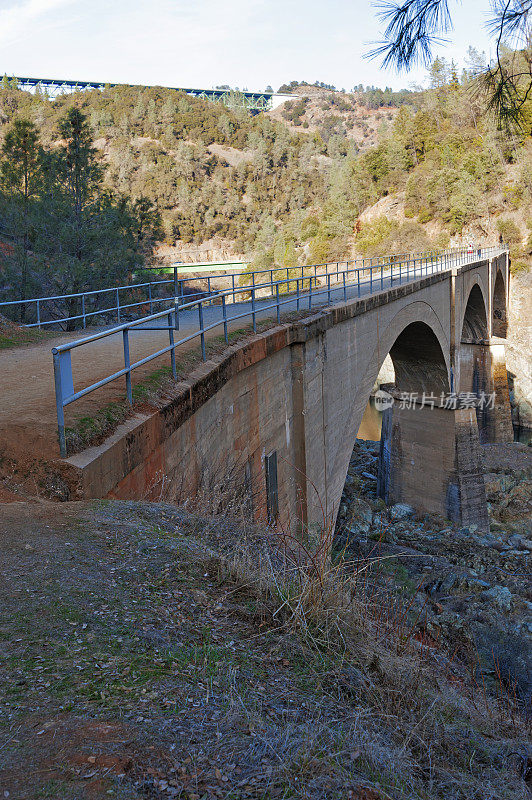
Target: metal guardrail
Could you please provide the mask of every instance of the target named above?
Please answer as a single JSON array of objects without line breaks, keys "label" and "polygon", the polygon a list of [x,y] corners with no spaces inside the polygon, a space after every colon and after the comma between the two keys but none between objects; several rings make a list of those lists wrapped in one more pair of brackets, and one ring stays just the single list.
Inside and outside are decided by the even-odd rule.
[{"label": "metal guardrail", "polygon": [[[499,248],[476,248],[450,251],[441,254],[379,264],[371,266],[338,269],[323,276],[290,277],[252,285],[244,289],[250,296],[246,310],[239,310],[234,294],[242,294],[242,288],[232,288],[218,293],[217,300],[221,307],[216,319],[206,325],[204,318],[204,306],[212,303],[212,298],[194,300],[180,305],[175,297],[171,308],[72,342],[52,348],[53,357],[59,445],[62,457],[67,455],[64,414],[65,407],[88,394],[121,377],[125,377],[127,401],[133,403],[132,382],[131,375],[134,370],[165,354],[170,353],[172,373],[177,380],[175,353],[177,347],[199,337],[203,360],[206,360],[205,335],[216,327],[223,326],[224,338],[228,342],[228,323],[246,317],[251,318],[253,330],[257,330],[257,314],[275,309],[277,322],[281,320],[281,308],[291,303],[298,312],[304,306],[311,310],[317,299],[326,295],[325,305],[332,304],[334,294],[346,303],[349,294],[357,297],[400,284],[407,283],[420,277],[486,258],[505,251]],[[72,350],[120,333],[122,334],[123,368],[78,391],[74,390],[71,357]],[[132,364],[130,358],[129,333],[155,330],[168,333],[170,343]],[[197,310],[197,329],[176,341],[175,334],[180,328],[180,317]],[[257,300],[257,292],[270,289],[268,297]],[[152,324],[159,320],[165,320],[164,327]],[[228,306],[232,305],[236,313],[228,315]],[[232,299],[232,304],[226,301]]]},{"label": "metal guardrail", "polygon": [[[124,285],[89,291],[0,302],[0,309],[24,307],[25,313],[30,313],[36,321],[29,323],[25,323],[24,327],[36,327],[40,329],[46,326],[68,324],[81,321],[81,326],[84,330],[93,318],[112,314],[120,325],[125,313],[134,309],[145,309],[152,315],[156,306],[161,303],[173,303],[176,297],[182,302],[205,297],[205,290],[190,291],[190,281],[206,281],[206,295],[213,295],[213,282],[222,279],[231,279],[231,296],[238,297],[238,286],[244,293],[247,286],[239,282],[244,278],[249,280],[249,286],[253,287],[264,275],[270,276],[270,283],[274,283],[274,277],[286,273],[286,279],[301,271],[301,278],[311,275],[318,279],[318,270],[325,269],[325,273],[330,272],[338,274],[341,265],[345,264],[347,269],[359,268],[365,270],[377,265],[409,259],[419,259],[438,256],[435,251],[425,251],[416,253],[358,259],[344,262],[323,263],[292,268],[273,268],[233,274],[223,273],[206,276],[205,278],[178,277],[179,268],[187,265],[177,265],[173,267],[173,278]],[[45,319],[46,313],[50,316],[55,303],[73,303],[77,301],[78,313]],[[127,292],[134,294],[139,291],[144,293],[143,298],[134,302],[121,301],[121,295]],[[157,287],[168,287],[172,294],[162,297],[155,296]],[[103,307],[94,308],[94,302],[100,299],[106,300]]]}]

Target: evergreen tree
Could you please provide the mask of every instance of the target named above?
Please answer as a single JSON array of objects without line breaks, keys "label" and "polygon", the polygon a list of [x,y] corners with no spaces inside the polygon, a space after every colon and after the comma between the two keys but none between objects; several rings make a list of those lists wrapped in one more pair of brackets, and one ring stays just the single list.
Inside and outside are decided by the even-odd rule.
[{"label": "evergreen tree", "polygon": [[[122,282],[135,267],[142,264],[142,248],[137,246],[146,228],[146,219],[140,223],[127,200],[103,188],[103,172],[98,162],[87,120],[80,110],[73,107],[68,110],[58,126],[63,142],[58,151],[52,155],[46,204],[47,224],[41,226],[39,234],[39,249],[48,255],[50,263],[50,277],[58,293],[77,293],[99,286]],[[81,312],[78,298],[68,302],[68,315],[71,319]],[[67,325],[70,330],[76,326],[73,320]],[[144,218],[149,210],[142,208]]]},{"label": "evergreen tree", "polygon": [[[18,289],[19,299],[24,300],[28,298],[29,268],[29,257],[31,246],[31,235],[34,203],[42,187],[43,172],[42,167],[42,151],[36,126],[28,120],[18,118],[6,135],[1,149],[0,172],[0,185],[4,191],[8,203],[4,211],[5,226],[9,235],[16,242],[11,261],[11,271],[15,273],[13,277]],[[20,321],[25,322],[25,306],[21,305]]]}]

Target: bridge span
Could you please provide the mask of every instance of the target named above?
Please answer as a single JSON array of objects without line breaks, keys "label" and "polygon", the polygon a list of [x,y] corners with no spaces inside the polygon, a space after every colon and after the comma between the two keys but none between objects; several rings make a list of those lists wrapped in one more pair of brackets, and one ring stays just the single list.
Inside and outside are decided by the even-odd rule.
[{"label": "bridge span", "polygon": [[[370,394],[386,355],[391,355],[396,382],[387,388],[394,401],[384,413],[379,472],[379,493],[388,503],[406,501],[421,510],[441,514],[459,523],[489,528],[481,460],[482,443],[513,440],[504,351],[508,314],[509,262],[507,251],[494,249],[447,262],[440,258],[434,270],[405,276],[395,286],[391,280],[350,294],[338,286],[339,296],[327,294],[315,314],[273,326],[244,343],[228,347],[221,355],[206,361],[177,387],[162,409],[131,417],[105,443],[63,460],[60,467],[72,488],[72,496],[136,498],[161,496],[180,502],[202,491],[214,494],[240,493],[257,518],[286,524],[296,519],[311,527],[336,518],[354,441]],[[481,408],[474,399],[491,398]],[[452,402],[455,394],[462,394],[463,403]],[[70,344],[56,351],[69,352]]]},{"label": "bridge span", "polygon": [[[253,91],[234,89],[227,86],[222,88],[209,88],[161,87],[181,92],[194,97],[222,104],[230,108],[244,108],[252,113],[257,113],[270,110],[288,99],[293,99],[298,95],[290,95],[269,91]],[[14,76],[7,80],[21,90],[33,92],[38,91],[46,93],[52,100],[63,94],[91,90],[102,90],[123,86],[134,89],[135,85],[68,79]],[[159,88],[145,85],[139,88]]]}]

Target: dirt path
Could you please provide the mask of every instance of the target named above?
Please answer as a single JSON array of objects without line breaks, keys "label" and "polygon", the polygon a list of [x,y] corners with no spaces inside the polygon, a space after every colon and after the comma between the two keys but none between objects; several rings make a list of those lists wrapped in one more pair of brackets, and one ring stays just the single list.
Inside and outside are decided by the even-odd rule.
[{"label": "dirt path", "polygon": [[[39,344],[4,350],[0,355],[0,449],[12,453],[31,450],[33,455],[43,457],[59,456],[57,441],[57,424],[51,347],[73,340],[72,333]],[[100,380],[123,367],[120,334],[98,341],[84,348],[72,351],[73,375],[84,375],[87,383]],[[123,380],[117,380],[84,398],[68,410],[67,423],[79,415],[90,415],[108,403],[124,398]],[[132,358],[141,359],[168,342],[168,337],[164,333],[150,332],[137,337],[132,346]],[[167,355],[135,371],[134,383],[139,381],[163,363],[169,363]],[[79,389],[85,384],[78,380],[74,388]],[[90,373],[85,367],[90,362]]]}]

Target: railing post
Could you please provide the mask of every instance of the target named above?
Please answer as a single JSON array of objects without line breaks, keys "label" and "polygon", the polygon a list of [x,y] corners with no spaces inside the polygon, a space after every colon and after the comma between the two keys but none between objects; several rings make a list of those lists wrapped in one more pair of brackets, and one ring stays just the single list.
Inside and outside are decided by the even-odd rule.
[{"label": "railing post", "polygon": [[[211,294],[211,280],[210,276],[208,276],[207,281],[208,287],[207,285],[208,291],[208,293],[209,299]],[[212,305],[212,300],[210,299],[209,301],[209,305]]]},{"label": "railing post", "polygon": [[[344,302],[348,301],[347,300],[347,295],[346,278],[346,274],[344,271],[343,276],[343,292]],[[360,297],[360,272],[358,269],[358,294]]]},{"label": "railing post", "polygon": [[402,262],[400,259],[399,264],[399,283],[401,286],[402,280]]},{"label": "railing post", "polygon": [[150,282],[148,285],[149,304],[150,308],[150,314],[154,313],[153,312],[152,292],[152,287]]},{"label": "railing post", "polygon": [[67,454],[64,418],[63,396],[62,387],[62,381],[60,361],[60,356],[58,352],[53,351],[54,378],[56,401],[56,407],[58,427],[58,437],[61,457],[66,458]]},{"label": "railing post", "polygon": [[309,283],[309,302],[308,306],[309,310],[311,309],[312,301],[312,276],[310,276]]},{"label": "railing post", "polygon": [[222,296],[222,308],[224,333],[225,342],[228,344],[229,343],[228,336],[227,317],[226,300],[225,293]]},{"label": "railing post", "polygon": [[176,298],[174,304],[175,326],[176,330],[179,330],[179,306]]},{"label": "railing post", "polygon": [[178,297],[178,287],[179,289],[178,282],[178,273],[177,268],[175,265],[173,268],[174,294],[174,298]]},{"label": "railing post", "polygon": [[255,289],[253,286],[251,294],[252,315],[253,331],[256,332],[256,324],[255,303]]},{"label": "railing post", "polygon": [[296,308],[299,313],[300,307],[300,280],[298,277],[296,280]]},{"label": "railing post", "polygon": [[373,275],[373,270],[371,266],[370,267],[370,294],[372,293]]},{"label": "railing post", "polygon": [[128,329],[126,328],[122,330],[123,336],[124,365],[124,366],[127,371],[125,375],[126,381],[126,389],[127,399],[130,405],[133,405],[131,376],[130,363],[130,357],[129,346]]},{"label": "railing post", "polygon": [[199,325],[201,336],[201,343],[202,357],[205,362],[206,360],[206,355],[205,340],[203,320],[203,314],[202,301],[200,300],[198,304]]},{"label": "railing post", "polygon": [[119,324],[121,320],[120,317],[120,311],[119,294],[119,290],[120,289],[116,288],[116,300],[117,308],[116,306],[117,314],[117,320]]},{"label": "railing post", "polygon": [[277,322],[280,323],[280,313],[279,292],[279,285],[280,284],[276,283],[276,304],[277,318]]},{"label": "railing post", "polygon": [[329,273],[327,273],[327,301],[329,306],[331,303],[331,294],[330,281],[330,277],[331,277]]},{"label": "railing post", "polygon": [[86,304],[85,295],[82,295],[82,308],[83,324],[83,328],[86,328]]},{"label": "railing post", "polygon": [[380,267],[381,277],[381,291],[384,287],[383,286],[383,271],[384,267],[382,262],[381,264],[381,269]]},{"label": "railing post", "polygon": [[174,332],[172,324],[172,312],[168,312],[168,317],[169,343],[172,348],[170,351],[172,372],[174,379],[177,379],[176,362],[175,353]]},{"label": "railing post", "polygon": [[37,320],[39,331],[41,328],[40,309],[40,299],[37,299],[36,304]]},{"label": "railing post", "polygon": [[233,305],[235,302],[235,277],[234,272],[231,277],[232,277],[232,299]]}]

